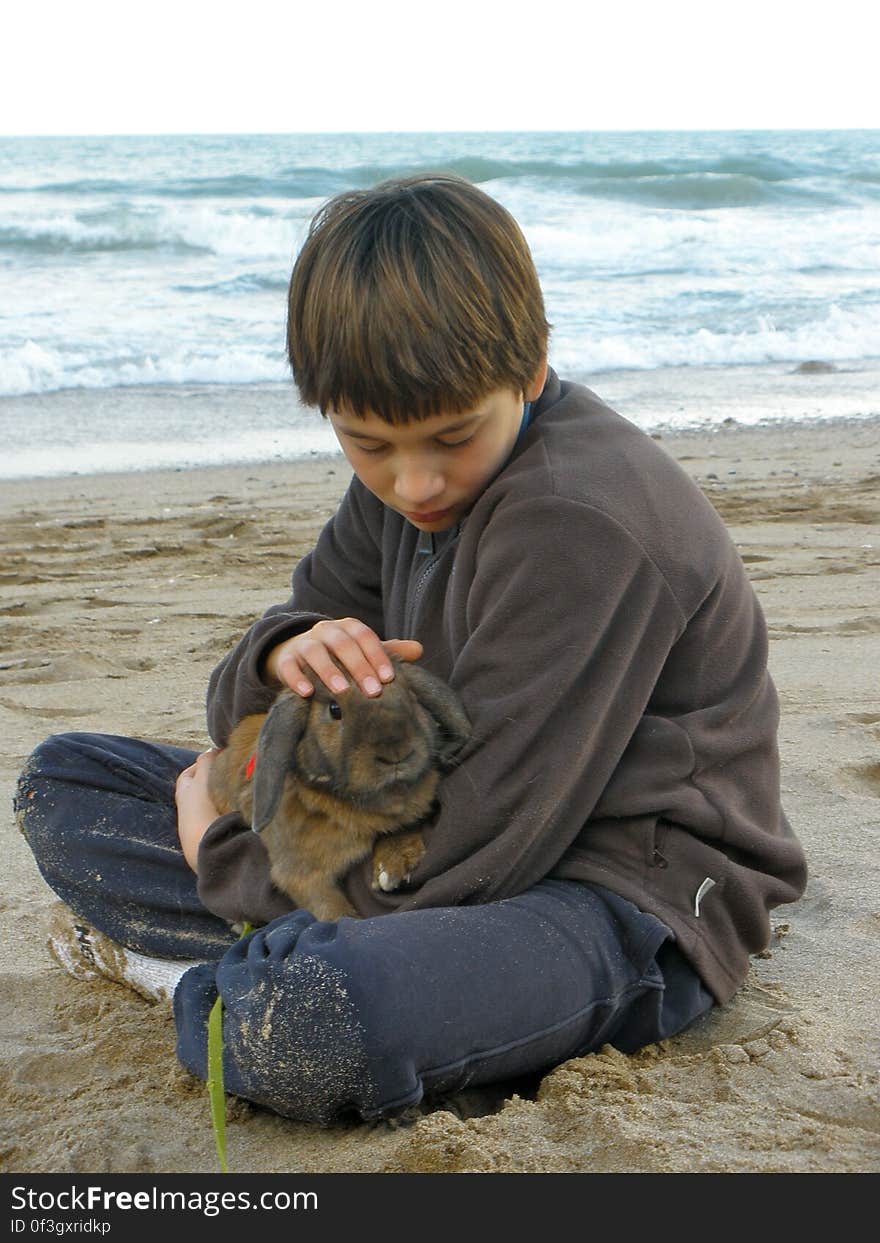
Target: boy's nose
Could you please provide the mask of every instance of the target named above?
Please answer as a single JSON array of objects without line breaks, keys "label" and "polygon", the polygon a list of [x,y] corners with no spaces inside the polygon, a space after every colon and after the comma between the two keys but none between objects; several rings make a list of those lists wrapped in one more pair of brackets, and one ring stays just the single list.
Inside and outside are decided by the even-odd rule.
[{"label": "boy's nose", "polygon": [[441,495],[445,487],[445,481],[443,476],[427,468],[413,468],[401,471],[395,478],[394,493],[402,504],[412,506],[423,506],[428,502]]}]

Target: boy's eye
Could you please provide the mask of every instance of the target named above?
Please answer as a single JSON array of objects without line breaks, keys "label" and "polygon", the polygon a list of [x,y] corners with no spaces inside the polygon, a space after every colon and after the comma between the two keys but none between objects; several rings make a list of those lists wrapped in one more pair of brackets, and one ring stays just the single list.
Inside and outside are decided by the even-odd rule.
[{"label": "boy's eye", "polygon": [[338,721],[342,719],[342,711],[340,705],[335,701],[331,701],[328,705],[328,713],[331,719]]},{"label": "boy's eye", "polygon": [[449,448],[457,448],[469,444],[474,438],[474,432],[464,438],[452,441],[446,440],[439,440],[438,442],[442,447]]},{"label": "boy's eye", "polygon": [[387,447],[383,444],[366,444],[359,442],[355,442],[355,447],[361,452],[367,454],[379,454]]}]

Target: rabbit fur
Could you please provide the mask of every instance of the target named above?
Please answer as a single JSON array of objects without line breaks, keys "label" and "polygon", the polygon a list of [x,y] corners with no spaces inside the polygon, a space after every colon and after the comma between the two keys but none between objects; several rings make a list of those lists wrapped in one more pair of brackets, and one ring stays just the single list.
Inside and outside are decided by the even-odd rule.
[{"label": "rabbit fur", "polygon": [[412,663],[394,659],[395,676],[378,697],[368,697],[353,683],[337,698],[312,674],[315,693],[306,699],[285,688],[267,713],[245,716],[233,730],[226,748],[217,754],[210,769],[209,788],[218,812],[238,811],[261,836],[268,853],[273,884],[321,920],[357,915],[339,885],[346,872],[373,851],[372,887],[390,891],[406,881],[425,851],[421,835],[413,829],[428,818],[434,809],[441,775],[470,734],[470,724],[457,697],[445,682]]}]

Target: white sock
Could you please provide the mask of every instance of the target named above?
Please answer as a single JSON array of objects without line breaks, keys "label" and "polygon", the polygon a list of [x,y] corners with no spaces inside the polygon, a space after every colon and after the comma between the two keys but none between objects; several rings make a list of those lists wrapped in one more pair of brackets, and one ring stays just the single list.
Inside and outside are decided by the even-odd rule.
[{"label": "white sock", "polygon": [[77,979],[93,979],[101,977],[126,985],[148,1000],[155,1002],[172,1000],[176,986],[183,974],[199,960],[170,960],[145,956],[120,945],[76,916],[64,903],[57,903],[52,912],[48,948],[59,965]]}]

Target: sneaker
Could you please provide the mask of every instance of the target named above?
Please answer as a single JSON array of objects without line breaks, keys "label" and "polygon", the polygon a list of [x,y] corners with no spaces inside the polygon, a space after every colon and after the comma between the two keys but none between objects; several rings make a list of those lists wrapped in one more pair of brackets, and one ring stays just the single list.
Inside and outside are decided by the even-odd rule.
[{"label": "sneaker", "polygon": [[177,984],[184,973],[197,963],[193,961],[178,961],[147,957],[120,945],[76,916],[64,903],[59,902],[53,907],[50,918],[50,930],[47,945],[54,959],[65,971],[76,979],[91,980],[102,978],[128,986],[145,999],[154,1002],[171,1002]]}]

